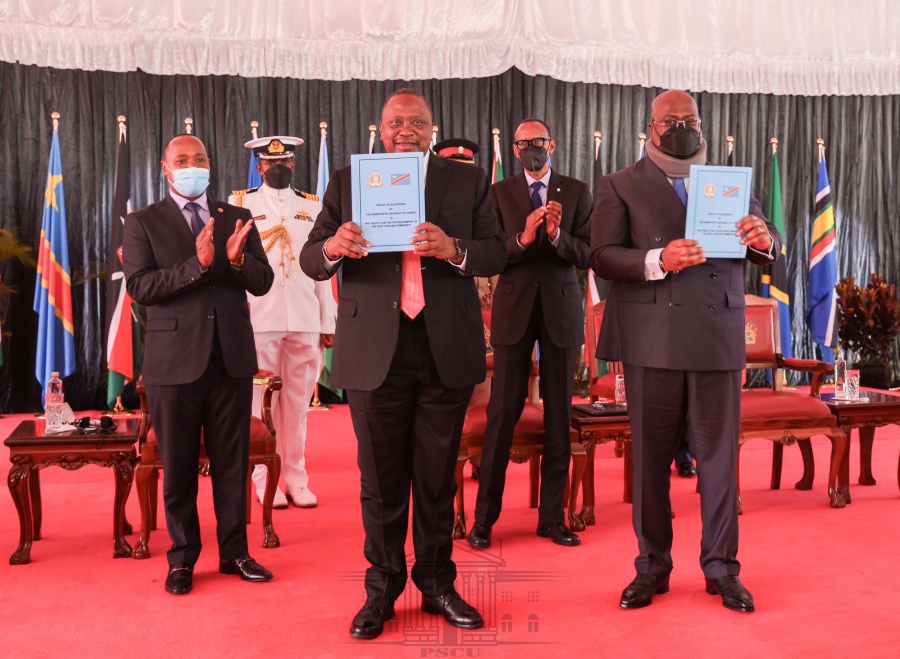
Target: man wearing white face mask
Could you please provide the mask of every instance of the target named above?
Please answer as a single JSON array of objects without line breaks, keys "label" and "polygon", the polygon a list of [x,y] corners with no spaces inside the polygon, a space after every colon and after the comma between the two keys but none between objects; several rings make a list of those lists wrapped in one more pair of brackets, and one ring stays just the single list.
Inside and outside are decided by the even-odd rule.
[{"label": "man wearing white face mask", "polygon": [[268,581],[273,575],[249,556],[245,522],[245,486],[248,467],[252,377],[258,369],[246,294],[262,295],[271,288],[274,276],[249,212],[207,197],[210,163],[203,142],[191,135],[179,135],[166,144],[161,168],[171,190],[163,200],[128,215],[124,222],[123,265],[128,293],[148,310],[143,378],[164,469],[164,499],[167,527],[173,543],[168,553],[169,570],[164,588],[173,595],[191,591],[193,568],[201,549],[197,504],[199,446],[202,432],[210,462],[221,574],[237,574],[245,581]]}]

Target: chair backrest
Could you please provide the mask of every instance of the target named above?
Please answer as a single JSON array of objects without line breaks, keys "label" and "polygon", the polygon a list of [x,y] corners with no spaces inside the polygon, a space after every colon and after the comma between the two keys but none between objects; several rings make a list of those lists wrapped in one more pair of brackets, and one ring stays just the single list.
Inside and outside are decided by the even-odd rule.
[{"label": "chair backrest", "polygon": [[745,339],[747,354],[747,368],[772,368],[777,367],[778,355],[780,351],[780,339],[779,334],[777,301],[772,298],[764,298],[752,295],[746,295],[745,326]]}]

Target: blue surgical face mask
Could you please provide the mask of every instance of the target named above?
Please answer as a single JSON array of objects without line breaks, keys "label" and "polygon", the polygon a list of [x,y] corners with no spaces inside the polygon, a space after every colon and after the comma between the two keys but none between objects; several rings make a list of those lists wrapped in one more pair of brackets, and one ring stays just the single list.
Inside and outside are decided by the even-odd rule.
[{"label": "blue surgical face mask", "polygon": [[195,167],[182,168],[173,170],[166,165],[173,177],[171,184],[178,193],[185,197],[196,197],[202,194],[206,190],[209,185],[210,169]]}]

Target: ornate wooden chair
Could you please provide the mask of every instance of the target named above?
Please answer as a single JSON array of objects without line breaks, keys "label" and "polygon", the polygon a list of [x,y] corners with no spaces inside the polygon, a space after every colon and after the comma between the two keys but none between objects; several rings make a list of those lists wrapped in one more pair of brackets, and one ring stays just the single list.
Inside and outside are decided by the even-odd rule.
[{"label": "ornate wooden chair", "polygon": [[[764,438],[775,442],[771,484],[772,489],[779,489],[783,446],[821,434],[829,437],[833,445],[828,484],[828,495],[831,508],[844,508],[845,502],[838,491],[838,478],[841,459],[847,448],[847,439],[828,408],[817,396],[824,376],[832,372],[833,366],[817,360],[786,359],[781,355],[777,303],[774,299],[747,295],[745,334],[747,353],[747,368],[766,368],[775,370],[785,368],[793,371],[812,373],[810,395],[783,390],[782,378],[774,376],[771,388],[744,390],[741,395],[741,422],[740,445],[752,438]],[[798,489],[810,489],[812,484],[801,481],[797,485]],[[739,493],[738,508],[742,513],[742,505]]]},{"label": "ornate wooden chair", "polygon": [[[249,469],[247,477],[246,520],[249,525],[251,518],[253,486],[251,476],[255,464],[264,464],[267,468],[267,480],[263,503],[263,524],[264,536],[263,547],[271,548],[280,546],[280,540],[273,527],[272,520],[272,506],[281,468],[281,460],[276,451],[275,429],[271,416],[271,403],[272,393],[281,389],[282,383],[280,377],[261,370],[253,379],[254,384],[261,387],[261,418],[251,416]],[[143,382],[139,380],[136,387],[141,402],[141,426],[139,432],[140,458],[135,470],[135,483],[141,511],[141,527],[140,536],[133,553],[134,559],[145,559],[149,557],[149,533],[157,527],[158,479],[162,464],[155,432],[152,425]],[[208,468],[208,457],[204,446],[201,442],[199,468],[201,472]]]},{"label": "ornate wooden chair", "polygon": [[[483,437],[487,421],[486,407],[489,399],[493,370],[493,355],[490,349],[490,329],[491,309],[482,309],[485,334],[487,377],[484,383],[476,387],[466,413],[456,470],[457,494],[457,515],[453,537],[458,540],[466,537],[466,526],[463,471],[466,462],[481,455],[483,448]],[[540,457],[543,451],[544,435],[543,408],[537,401],[538,386],[535,380],[538,372],[537,365],[533,364],[529,399],[515,428],[510,453],[510,461],[519,464],[530,462],[530,507],[536,508],[538,504],[540,469]],[[585,469],[586,455],[584,447],[576,441],[575,434],[570,432],[572,457],[572,473],[567,482],[568,517],[571,528],[575,531],[584,531],[584,524],[575,509],[579,485]]]}]

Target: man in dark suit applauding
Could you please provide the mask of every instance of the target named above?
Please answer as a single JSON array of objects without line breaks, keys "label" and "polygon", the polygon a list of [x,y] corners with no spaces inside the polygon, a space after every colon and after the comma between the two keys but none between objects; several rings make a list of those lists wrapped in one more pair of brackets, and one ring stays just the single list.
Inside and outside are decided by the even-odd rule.
[{"label": "man in dark suit applauding", "polygon": [[384,622],[394,615],[394,601],[403,591],[407,577],[405,551],[411,490],[413,503],[414,584],[422,591],[424,612],[441,615],[453,626],[474,629],[483,625],[482,616],[455,591],[456,567],[451,559],[455,470],[465,412],[475,384],[485,379],[485,356],[480,304],[473,277],[497,274],[506,261],[504,242],[488,199],[489,185],[484,170],[428,154],[433,122],[431,109],[425,98],[413,89],[401,89],[388,98],[382,109],[380,132],[386,152],[423,152],[425,156],[425,220],[409,234],[414,251],[367,253],[368,242],[353,218],[350,167],[339,170],[331,177],[320,214],[300,255],[300,267],[313,279],[323,280],[343,270],[330,382],[346,390],[357,441],[366,557],[370,564],[365,577],[367,600],[351,623],[350,633],[355,638],[372,639],[382,633]]},{"label": "man in dark suit applauding", "polygon": [[564,493],[570,455],[569,418],[578,345],[584,342],[584,309],[576,269],[589,267],[591,196],[586,184],[552,171],[548,159],[556,147],[549,127],[539,119],[525,119],[515,131],[514,151],[525,171],[491,186],[491,201],[501,221],[507,244],[507,266],[500,276],[494,293],[491,320],[491,340],[494,350],[494,379],[488,408],[474,525],[466,540],[477,549],[491,546],[492,527],[499,517],[514,428],[524,409],[535,341],[539,347],[540,374],[544,408],[545,441],[541,462],[541,482],[537,535],[564,546],[577,546],[581,541],[564,523]]},{"label": "man in dark suit applauding", "polygon": [[[637,608],[650,605],[653,595],[668,592],[673,534],[669,494],[671,462],[681,439],[686,435],[697,464],[701,502],[702,530],[700,561],[709,594],[720,594],[725,607],[744,612],[754,611],[754,600],[739,579],[736,468],[739,435],[741,372],[746,363],[744,265],[743,259],[706,258],[701,243],[685,237],[687,195],[707,192],[690,190],[690,165],[708,163],[697,105],[689,94],[675,89],[660,94],[652,103],[647,156],[627,168],[602,178],[592,219],[591,264],[596,275],[612,281],[596,356],[623,362],[634,449],[633,525],[639,544],[635,578],[623,592],[620,607]],[[781,239],[774,226],[763,219],[759,202],[750,197],[750,214],[738,221],[733,229],[746,249],[746,259],[757,264],[771,263],[781,251]]]},{"label": "man in dark suit applauding", "polygon": [[143,377],[164,470],[164,499],[167,527],[173,543],[168,553],[169,570],[164,589],[176,595],[191,591],[193,569],[202,547],[197,509],[199,447],[202,433],[210,462],[220,561],[219,571],[250,581],[268,581],[273,575],[249,556],[245,522],[245,485],[248,472],[252,379],[258,368],[246,294],[263,295],[270,289],[274,277],[249,211],[207,197],[210,162],[202,141],[190,135],[179,135],[165,146],[161,168],[171,187],[166,198],[125,217],[122,261],[129,295],[148,310]]}]

